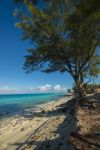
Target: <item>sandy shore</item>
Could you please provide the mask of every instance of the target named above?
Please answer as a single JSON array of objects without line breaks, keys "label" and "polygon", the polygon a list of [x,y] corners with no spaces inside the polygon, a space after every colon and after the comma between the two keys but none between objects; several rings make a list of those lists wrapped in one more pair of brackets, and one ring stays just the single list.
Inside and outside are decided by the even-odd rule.
[{"label": "sandy shore", "polygon": [[70,141],[72,142],[76,149],[81,150],[100,150],[100,88],[97,92],[90,94],[83,98],[77,106],[75,110],[76,120],[76,125],[78,129],[77,132],[75,132],[71,133],[70,137]]},{"label": "sandy shore", "polygon": [[[39,105],[40,109],[38,109],[38,111],[34,113],[32,109],[33,108],[28,109],[27,112],[30,115],[21,115],[10,117],[2,122],[0,126],[0,150],[16,150],[27,149],[25,150],[31,149],[33,150],[38,149],[36,150],[43,149],[47,149],[49,148],[46,148],[51,146],[48,146],[48,143],[53,142],[51,148],[52,150],[56,149],[58,150],[59,144],[57,145],[58,140],[60,143],[60,148],[62,145],[64,146],[60,149],[65,150],[67,147],[67,150],[71,150],[73,149],[70,145],[67,140],[67,137],[71,131],[72,132],[74,129],[73,121],[73,117],[68,110],[64,112],[62,110],[61,112],[57,110],[59,110],[67,104],[67,102],[71,100],[72,98],[72,96],[68,96],[70,97],[65,97],[53,102],[41,105]],[[35,142],[31,146],[27,145],[32,142],[34,141]],[[44,143],[46,143],[48,147],[43,148],[44,144],[46,146]],[[60,139],[63,138],[66,137],[66,139],[62,139],[64,140]],[[64,136],[64,135],[66,131],[66,136]],[[64,144],[61,143],[65,142]],[[31,111],[31,116],[30,114]],[[61,136],[59,135],[62,134]],[[66,143],[67,141],[67,145]]]}]

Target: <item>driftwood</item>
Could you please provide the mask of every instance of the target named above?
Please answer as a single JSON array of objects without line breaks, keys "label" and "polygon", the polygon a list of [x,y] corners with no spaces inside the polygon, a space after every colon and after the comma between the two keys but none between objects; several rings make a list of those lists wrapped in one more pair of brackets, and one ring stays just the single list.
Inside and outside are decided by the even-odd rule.
[{"label": "driftwood", "polygon": [[74,146],[76,149],[77,150],[100,150],[100,136],[90,135],[83,136],[83,135],[73,132],[74,133],[71,133],[70,137],[70,141]]}]

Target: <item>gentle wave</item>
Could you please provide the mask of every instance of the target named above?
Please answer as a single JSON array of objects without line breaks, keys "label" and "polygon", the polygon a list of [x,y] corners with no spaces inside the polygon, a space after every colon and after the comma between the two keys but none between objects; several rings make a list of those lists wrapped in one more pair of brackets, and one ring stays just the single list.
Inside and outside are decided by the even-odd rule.
[{"label": "gentle wave", "polygon": [[13,113],[14,114],[18,113],[23,112],[25,108],[34,107],[39,104],[47,103],[58,99],[64,96],[64,93],[40,93],[38,94],[14,94],[10,95],[12,94],[6,95],[0,95],[0,116],[8,115]]}]

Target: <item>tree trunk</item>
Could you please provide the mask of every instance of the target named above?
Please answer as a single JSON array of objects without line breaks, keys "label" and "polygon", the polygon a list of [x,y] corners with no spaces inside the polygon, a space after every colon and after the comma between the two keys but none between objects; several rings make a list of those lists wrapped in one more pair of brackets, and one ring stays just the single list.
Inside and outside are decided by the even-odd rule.
[{"label": "tree trunk", "polygon": [[80,81],[79,82],[79,88],[81,93],[81,97],[86,96],[86,93],[84,87],[84,83]]},{"label": "tree trunk", "polygon": [[81,81],[77,78],[73,79],[75,80],[77,92],[78,96],[81,97],[86,96],[86,92],[85,91],[83,82]]}]

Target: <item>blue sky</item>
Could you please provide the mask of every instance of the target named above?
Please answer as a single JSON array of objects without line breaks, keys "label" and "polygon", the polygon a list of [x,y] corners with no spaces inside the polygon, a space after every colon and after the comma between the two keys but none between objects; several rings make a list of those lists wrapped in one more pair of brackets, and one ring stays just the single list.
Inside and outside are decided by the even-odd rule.
[{"label": "blue sky", "polygon": [[[47,91],[48,89],[55,90],[59,90],[69,88],[72,86],[73,80],[69,74],[67,73],[63,74],[57,73],[47,74],[39,72],[34,72],[30,74],[25,74],[24,70],[22,69],[23,67],[24,60],[23,56],[26,54],[26,50],[29,46],[29,43],[26,41],[22,41],[21,38],[21,31],[15,27],[16,19],[17,18],[13,17],[13,12],[16,7],[16,5],[14,5],[13,0],[1,0],[0,3],[0,93],[17,93],[33,91],[41,91],[42,88],[44,92],[47,87]],[[98,77],[97,82],[99,82],[100,84],[100,79]]]}]

